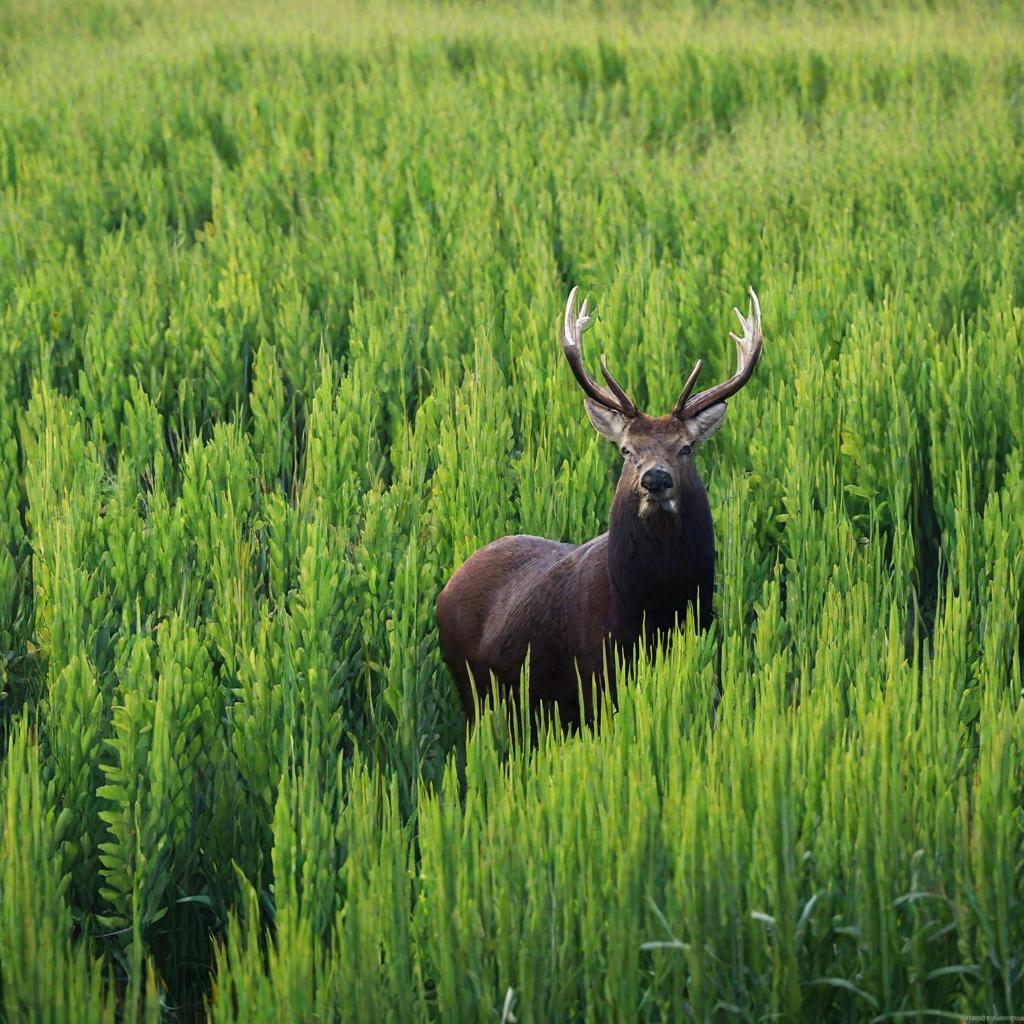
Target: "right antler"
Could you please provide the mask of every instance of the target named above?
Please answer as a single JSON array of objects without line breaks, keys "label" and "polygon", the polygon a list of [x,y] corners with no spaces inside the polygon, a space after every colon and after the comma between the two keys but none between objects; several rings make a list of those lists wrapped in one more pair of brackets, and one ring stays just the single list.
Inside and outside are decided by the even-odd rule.
[{"label": "right antler", "polygon": [[676,404],[673,415],[680,419],[687,419],[698,414],[713,405],[723,402],[741,389],[748,381],[760,358],[763,346],[763,337],[761,329],[761,312],[758,299],[753,289],[748,288],[751,301],[747,318],[734,308],[743,330],[743,336],[739,337],[730,331],[730,337],[735,341],[737,348],[737,371],[730,379],[704,391],[693,397],[689,397],[702,365],[698,360]]},{"label": "right antler", "polygon": [[639,414],[637,408],[609,371],[603,353],[600,359],[601,371],[612,393],[604,390],[588,375],[583,363],[581,341],[582,335],[592,322],[587,313],[587,301],[583,302],[578,314],[574,310],[577,290],[575,286],[570,293],[566,307],[564,333],[562,345],[569,364],[578,382],[586,394],[597,403],[628,418],[636,418]]}]

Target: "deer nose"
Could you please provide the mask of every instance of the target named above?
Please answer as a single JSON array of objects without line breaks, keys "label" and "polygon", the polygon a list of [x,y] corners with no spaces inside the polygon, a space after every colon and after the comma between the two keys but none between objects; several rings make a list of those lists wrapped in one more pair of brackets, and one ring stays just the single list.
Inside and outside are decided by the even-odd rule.
[{"label": "deer nose", "polygon": [[656,494],[662,492],[671,488],[673,483],[671,475],[663,469],[655,468],[646,471],[641,478],[641,484],[649,493]]}]

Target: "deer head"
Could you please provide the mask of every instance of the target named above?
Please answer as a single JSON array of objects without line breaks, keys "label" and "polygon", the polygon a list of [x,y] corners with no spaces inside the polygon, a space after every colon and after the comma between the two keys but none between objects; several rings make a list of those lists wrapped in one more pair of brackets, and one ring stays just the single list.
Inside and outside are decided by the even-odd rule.
[{"label": "deer head", "polygon": [[577,313],[575,307],[577,289],[573,287],[566,306],[563,348],[570,366],[585,395],[584,403],[590,419],[597,432],[617,446],[624,461],[620,487],[627,486],[638,496],[640,517],[647,519],[659,513],[678,514],[682,484],[693,475],[693,451],[712,436],[722,424],[726,411],[726,400],[740,390],[748,381],[762,353],[761,312],[756,294],[749,288],[750,308],[746,318],[735,308],[743,336],[729,332],[737,347],[737,371],[731,378],[696,395],[690,395],[703,365],[698,359],[670,415],[651,417],[640,412],[610,372],[603,353],[599,365],[608,390],[597,384],[584,367],[581,345],[582,334],[591,324],[586,300]]}]

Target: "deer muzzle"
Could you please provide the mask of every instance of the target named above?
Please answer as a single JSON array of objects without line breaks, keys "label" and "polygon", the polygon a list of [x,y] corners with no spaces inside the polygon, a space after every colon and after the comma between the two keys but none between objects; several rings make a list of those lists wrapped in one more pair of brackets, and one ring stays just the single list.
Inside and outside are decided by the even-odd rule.
[{"label": "deer muzzle", "polygon": [[641,486],[653,497],[658,498],[673,487],[673,479],[669,472],[662,468],[658,467],[647,470],[641,477]]}]

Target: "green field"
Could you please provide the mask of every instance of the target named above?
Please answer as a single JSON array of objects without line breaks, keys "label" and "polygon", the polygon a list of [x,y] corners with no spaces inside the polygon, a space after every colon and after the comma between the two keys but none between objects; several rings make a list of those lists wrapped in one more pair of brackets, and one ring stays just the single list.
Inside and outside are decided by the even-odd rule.
[{"label": "green field", "polygon": [[[0,26],[0,1020],[62,1022],[137,1020],[436,1022],[922,1021],[1024,1011],[1024,21],[1017,4],[952,6],[566,3],[237,3],[5,0]],[[531,744],[510,741],[505,715],[488,715],[469,738],[437,647],[432,605],[449,574],[482,543],[515,531],[580,542],[605,530],[619,459],[592,431],[559,344],[559,317],[572,284],[590,293],[599,317],[586,339],[651,412],[668,412],[695,358],[705,359],[704,387],[732,372],[731,311],[753,284],[764,306],[765,357],[699,461],[715,517],[719,558],[713,631],[680,633],[623,687],[618,713],[578,736],[535,727]]]}]

